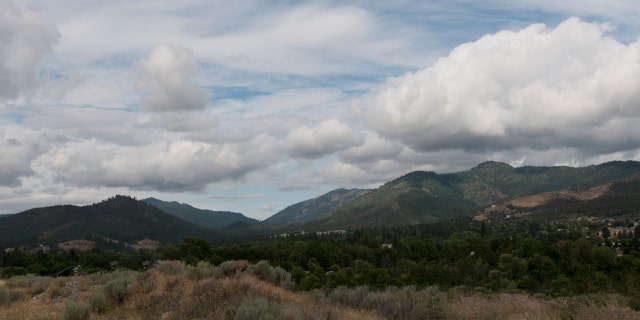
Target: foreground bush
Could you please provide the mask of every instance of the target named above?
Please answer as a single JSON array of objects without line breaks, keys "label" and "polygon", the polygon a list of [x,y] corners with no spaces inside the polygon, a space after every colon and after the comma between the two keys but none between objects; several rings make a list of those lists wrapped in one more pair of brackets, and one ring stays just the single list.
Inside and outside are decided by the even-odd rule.
[{"label": "foreground bush", "polygon": [[3,306],[8,305],[23,298],[23,296],[22,292],[15,290],[9,290],[2,288],[0,288],[0,306]]},{"label": "foreground bush", "polygon": [[62,320],[86,320],[90,318],[90,307],[88,303],[82,302],[69,302],[63,311]]}]

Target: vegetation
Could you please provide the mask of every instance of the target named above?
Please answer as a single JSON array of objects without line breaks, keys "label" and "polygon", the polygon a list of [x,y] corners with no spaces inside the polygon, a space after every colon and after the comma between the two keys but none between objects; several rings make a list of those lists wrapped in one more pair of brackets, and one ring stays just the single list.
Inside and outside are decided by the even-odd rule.
[{"label": "vegetation", "polygon": [[[516,168],[489,161],[465,173],[441,175],[421,171],[404,176],[302,226],[323,228],[334,224],[345,228],[328,232],[305,232],[267,234],[268,226],[250,237],[238,238],[245,232],[257,231],[233,225],[235,236],[209,232],[132,198],[120,196],[86,207],[64,206],[35,209],[17,217],[18,224],[29,225],[19,239],[56,240],[79,236],[79,227],[96,222],[83,238],[102,242],[102,246],[83,250],[58,247],[9,245],[0,249],[0,282],[0,318],[25,318],[30,309],[29,318],[100,319],[136,318],[297,319],[383,319],[496,318],[574,319],[584,317],[607,318],[640,318],[640,179],[630,178],[585,190],[563,190],[497,202],[466,214],[456,213],[488,200],[508,197],[547,185],[581,187],[617,177],[636,169],[638,163],[619,162],[584,168]],[[141,233],[165,240],[160,248],[130,247],[126,242],[139,238]],[[411,225],[392,226],[396,214]],[[43,217],[56,228],[44,228]],[[18,233],[2,224],[12,235]]]},{"label": "vegetation", "polygon": [[[574,319],[599,318],[626,319],[637,318],[640,314],[629,309],[620,295],[601,293],[568,297],[548,298],[517,293],[488,293],[481,290],[469,290],[459,287],[444,289],[438,286],[390,288],[374,290],[364,286],[350,288],[341,286],[330,290],[296,291],[263,279],[273,279],[277,269],[264,262],[252,265],[244,261],[229,261],[216,267],[205,263],[193,266],[177,261],[159,261],[156,266],[144,272],[115,272],[55,278],[48,277],[18,276],[0,284],[0,289],[19,292],[18,298],[0,308],[0,318],[7,319],[248,319],[515,319]],[[108,283],[129,282],[124,289],[124,299],[109,297]]]},{"label": "vegetation", "polygon": [[153,206],[126,196],[115,196],[99,203],[82,207],[67,205],[32,209],[18,214],[0,217],[0,246],[8,247],[41,245],[54,247],[63,242],[80,239],[90,240],[104,248],[111,248],[123,250],[130,247],[140,240],[147,239],[152,239],[161,243],[176,243],[188,236],[196,236],[207,238],[210,242],[219,240],[209,230],[180,219]]},{"label": "vegetation", "polygon": [[226,228],[234,224],[240,223],[247,224],[254,224],[259,222],[255,219],[249,218],[239,213],[224,211],[214,211],[195,208],[187,204],[182,204],[174,201],[172,202],[168,202],[153,198],[148,198],[141,201],[152,205],[168,213],[195,224],[207,228],[217,230]]},{"label": "vegetation", "polygon": [[[412,287],[419,291],[435,286],[444,290],[459,288],[466,292],[538,294],[547,297],[564,297],[589,294],[617,294],[624,298],[624,304],[640,310],[640,251],[640,240],[637,235],[626,233],[607,239],[600,237],[597,232],[604,226],[593,221],[557,221],[545,223],[525,220],[506,220],[489,224],[466,217],[459,217],[455,219],[414,226],[377,229],[361,229],[345,234],[301,234],[284,237],[266,238],[237,245],[213,246],[205,239],[193,237],[186,238],[179,246],[168,245],[157,251],[144,251],[120,252],[95,249],[87,251],[38,251],[32,252],[17,250],[4,253],[2,274],[6,277],[33,272],[43,276],[84,274],[122,269],[145,271],[159,260],[179,260],[188,264],[188,279],[204,279],[218,273],[228,276],[247,273],[268,283],[288,289],[295,287],[303,291],[321,290],[326,293],[343,288],[366,288],[376,291],[392,288]],[[122,305],[126,300],[126,288],[134,281],[132,277],[105,282],[103,294],[111,301]],[[172,265],[159,265],[159,269],[173,274],[180,271],[167,271]]]},{"label": "vegetation", "polygon": [[362,196],[369,192],[369,190],[359,189],[336,189],[319,197],[304,201],[290,206],[270,217],[264,221],[265,224],[270,225],[285,223],[303,223],[311,220],[336,208]]},{"label": "vegetation", "polygon": [[628,161],[616,161],[594,166],[580,168],[564,167],[529,167],[514,168],[506,164],[490,161],[464,172],[445,174],[420,171],[409,173],[325,214],[321,215],[300,227],[304,230],[325,230],[405,225],[422,223],[454,217],[501,200],[554,190],[587,188],[611,182],[624,180],[640,171],[640,162]]}]

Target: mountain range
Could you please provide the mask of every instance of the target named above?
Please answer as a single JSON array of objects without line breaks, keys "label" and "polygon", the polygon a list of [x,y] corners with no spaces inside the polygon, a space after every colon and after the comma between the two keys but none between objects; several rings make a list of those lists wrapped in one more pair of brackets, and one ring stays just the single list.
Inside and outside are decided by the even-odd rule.
[{"label": "mountain range", "polygon": [[370,192],[370,190],[362,189],[353,189],[349,190],[341,188],[334,190],[316,198],[297,203],[288,207],[265,220],[264,223],[270,225],[275,225],[285,223],[305,223],[334,209],[352,201]]},{"label": "mountain range", "polygon": [[258,223],[258,220],[246,217],[240,213],[225,211],[215,211],[196,208],[190,205],[173,201],[169,202],[160,200],[155,198],[147,198],[142,200],[144,202],[152,205],[168,213],[195,224],[209,229],[220,230],[235,224],[253,224]]},{"label": "mountain range", "polygon": [[55,246],[72,241],[82,240],[119,247],[135,246],[139,241],[150,240],[159,244],[177,243],[189,236],[195,236],[205,238],[211,241],[215,240],[216,234],[211,230],[194,224],[167,213],[154,206],[127,196],[118,195],[101,202],[85,206],[62,205],[31,209],[17,214],[0,217],[0,247],[8,247],[41,245],[50,246]]},{"label": "mountain range", "polygon": [[147,239],[163,244],[178,242],[187,236],[197,236],[213,241],[229,236],[305,231],[346,230],[356,228],[418,224],[468,214],[476,215],[481,219],[494,219],[507,216],[537,216],[559,212],[574,216],[580,213],[622,215],[640,211],[640,161],[618,161],[578,168],[562,166],[548,167],[529,166],[516,168],[504,163],[488,161],[464,172],[441,174],[423,171],[411,172],[372,190],[354,189],[337,189],[319,197],[294,204],[260,223],[239,213],[198,209],[186,204],[150,198],[139,201],[129,197],[117,196],[96,204],[81,207],[68,205],[38,208],[0,218],[0,246],[7,247],[42,244],[53,245],[80,239],[128,244]]}]

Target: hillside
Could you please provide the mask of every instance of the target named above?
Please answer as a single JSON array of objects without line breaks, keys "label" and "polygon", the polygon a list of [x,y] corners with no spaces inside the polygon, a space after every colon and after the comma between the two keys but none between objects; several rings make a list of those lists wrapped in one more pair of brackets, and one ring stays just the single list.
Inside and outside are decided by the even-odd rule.
[{"label": "hillside", "polygon": [[52,246],[57,246],[61,243],[77,240],[88,240],[109,245],[123,246],[127,244],[132,245],[142,240],[148,239],[160,243],[176,243],[189,236],[199,236],[214,240],[211,232],[204,228],[195,225],[164,212],[153,206],[126,196],[116,196],[95,204],[83,206],[62,205],[32,209],[16,214],[0,218],[0,246],[5,247],[45,245]]},{"label": "hillside", "polygon": [[591,221],[636,221],[640,212],[640,179],[635,179],[609,183],[585,189],[579,189],[559,190],[521,197],[495,203],[474,212],[474,219],[482,221],[490,221],[510,219],[542,220],[546,221],[584,219]]},{"label": "hillside", "polygon": [[170,202],[164,201],[154,198],[140,200],[144,202],[153,205],[161,210],[187,221],[203,227],[216,230],[223,229],[237,223],[250,224],[258,223],[258,221],[254,219],[246,217],[240,213],[224,211],[214,211],[192,207],[191,205],[179,203],[175,201]]},{"label": "hillside", "polygon": [[337,189],[318,197],[294,204],[288,207],[265,220],[263,224],[272,225],[283,223],[303,223],[356,199],[368,193],[370,190],[358,189]]},{"label": "hillside", "polygon": [[420,171],[410,173],[386,184],[355,200],[316,218],[303,225],[304,229],[328,230],[355,227],[369,227],[414,224],[452,217],[495,202],[517,197],[564,189],[587,188],[625,179],[640,172],[640,163],[632,161],[615,161],[599,165],[577,168],[561,166],[553,167],[536,167],[530,166],[515,168],[503,163],[495,162],[485,162],[467,171],[456,173],[442,174]]}]

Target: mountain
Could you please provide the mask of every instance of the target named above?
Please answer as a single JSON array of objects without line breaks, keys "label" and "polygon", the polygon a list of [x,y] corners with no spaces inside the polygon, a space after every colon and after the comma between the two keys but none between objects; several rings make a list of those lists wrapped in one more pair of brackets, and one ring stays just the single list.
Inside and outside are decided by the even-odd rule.
[{"label": "mountain", "polygon": [[254,224],[259,222],[254,219],[246,217],[240,213],[224,211],[215,211],[195,208],[187,204],[179,203],[175,201],[170,202],[164,201],[154,198],[140,200],[144,202],[153,205],[161,210],[187,221],[206,228],[218,230],[226,228],[234,224]]},{"label": "mountain", "polygon": [[342,189],[344,188],[331,191],[319,197],[300,202],[290,206],[263,221],[264,224],[271,225],[286,223],[303,223],[330,211],[366,194],[371,190],[359,189]]},{"label": "mountain", "polygon": [[516,168],[504,163],[488,161],[480,164],[472,169],[457,173],[439,174],[432,172],[416,171],[389,182],[365,195],[305,223],[302,228],[308,230],[322,230],[414,224],[452,217],[506,199],[556,190],[586,188],[622,180],[631,176],[640,174],[640,162],[630,161],[616,161],[603,164],[577,168],[564,166],[546,167],[527,166]]},{"label": "mountain", "polygon": [[99,203],[85,206],[62,205],[31,209],[23,212],[0,218],[0,246],[6,247],[44,245],[56,246],[62,243],[83,240],[115,245],[121,247],[135,244],[140,241],[150,241],[158,244],[177,243],[189,236],[197,236],[212,240],[218,236],[209,230],[178,218],[163,211],[153,206],[126,196],[115,196]]},{"label": "mountain", "polygon": [[637,221],[640,210],[640,177],[633,177],[630,179],[609,183],[585,189],[573,189],[552,191],[526,196],[513,198],[484,207],[473,212],[474,219],[481,221],[487,221],[511,219],[541,220],[545,221],[582,219],[592,221],[602,220],[615,221]]}]

